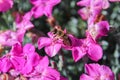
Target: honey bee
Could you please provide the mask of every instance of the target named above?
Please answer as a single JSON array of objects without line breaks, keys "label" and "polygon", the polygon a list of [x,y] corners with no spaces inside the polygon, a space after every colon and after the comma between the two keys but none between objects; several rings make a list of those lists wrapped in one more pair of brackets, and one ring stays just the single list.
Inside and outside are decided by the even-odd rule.
[{"label": "honey bee", "polygon": [[54,36],[55,34],[54,38],[58,39],[62,39],[63,40],[63,44],[68,45],[70,46],[71,44],[70,45],[70,40],[67,34],[68,33],[66,33],[62,30],[60,26],[55,26],[55,27],[52,32],[53,32]]}]

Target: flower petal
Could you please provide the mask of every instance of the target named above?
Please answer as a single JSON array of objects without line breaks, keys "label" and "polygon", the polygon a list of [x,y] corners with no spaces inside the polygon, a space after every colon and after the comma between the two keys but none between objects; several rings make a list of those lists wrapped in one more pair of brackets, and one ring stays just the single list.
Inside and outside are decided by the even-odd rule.
[{"label": "flower petal", "polygon": [[47,17],[51,17],[52,15],[52,7],[53,6],[49,5],[45,7],[45,9],[44,13]]},{"label": "flower petal", "polygon": [[97,37],[106,36],[109,30],[110,25],[109,25],[108,21],[100,21],[99,23],[95,24],[96,31],[97,33]]},{"label": "flower petal", "polygon": [[90,15],[90,10],[86,7],[83,8],[78,11],[79,16],[80,15],[83,20],[87,20]]},{"label": "flower petal", "polygon": [[92,43],[89,45],[88,51],[88,55],[91,60],[97,61],[101,59],[103,54],[103,51],[101,47],[100,46],[100,45]]},{"label": "flower petal", "polygon": [[42,80],[60,80],[60,73],[54,69],[53,69],[50,67],[49,67],[43,71],[42,76],[45,78]]},{"label": "flower petal", "polygon": [[96,80],[91,77],[85,74],[83,74],[81,75],[79,80]]},{"label": "flower petal", "polygon": [[[35,70],[41,73],[42,73],[44,69],[48,67],[49,63],[49,60],[47,56],[43,57],[39,62],[39,63],[35,68]],[[42,65],[42,66],[41,67],[41,65]]]},{"label": "flower petal", "polygon": [[98,64],[85,64],[85,70],[88,75],[93,76],[99,76],[100,72],[99,74],[100,65]]},{"label": "flower petal", "polygon": [[109,8],[110,6],[110,4],[108,0],[102,0],[102,8],[105,9]]},{"label": "flower petal", "polygon": [[76,62],[83,57],[83,56],[87,53],[83,52],[82,48],[78,47],[74,47],[72,51],[72,55],[75,62]]},{"label": "flower petal", "polygon": [[53,41],[49,38],[45,37],[40,37],[38,40],[38,48],[40,49],[51,44],[52,42]]},{"label": "flower petal", "polygon": [[51,57],[55,56],[61,48],[61,44],[52,44],[54,45],[51,44],[50,46],[46,46],[45,48],[45,52]]},{"label": "flower petal", "polygon": [[12,9],[13,4],[13,0],[1,0],[0,3],[0,12],[4,12],[10,9],[11,7]]},{"label": "flower petal", "polygon": [[38,18],[44,15],[44,6],[40,5],[42,6],[34,6],[32,9],[33,14],[34,18]]},{"label": "flower petal", "polygon": [[78,4],[76,5],[81,6],[86,6],[86,7],[90,6],[90,2],[92,1],[89,0],[82,0],[76,3]]},{"label": "flower petal", "polygon": [[114,78],[114,74],[108,66],[102,65],[101,64],[100,73],[100,74],[104,76],[104,78],[110,80],[114,80],[115,76]]},{"label": "flower petal", "polygon": [[13,66],[11,62],[8,58],[2,58],[1,64],[0,64],[2,69],[0,70],[3,72],[8,72]]},{"label": "flower petal", "polygon": [[10,53],[11,55],[16,56],[21,56],[22,50],[22,48],[21,43],[17,43],[13,45],[11,50]]},{"label": "flower petal", "polygon": [[31,53],[32,55],[32,52],[35,52],[35,48],[31,43],[27,43],[23,48],[23,52],[26,53]]}]

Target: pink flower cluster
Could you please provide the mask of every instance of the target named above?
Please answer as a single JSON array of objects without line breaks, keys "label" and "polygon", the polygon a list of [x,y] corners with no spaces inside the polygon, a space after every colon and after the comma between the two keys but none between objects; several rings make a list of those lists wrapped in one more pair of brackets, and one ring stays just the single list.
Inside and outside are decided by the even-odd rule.
[{"label": "pink flower cluster", "polygon": [[[92,38],[92,41],[93,39],[94,43],[97,43],[97,40],[103,36],[106,36],[109,30],[109,26],[110,27],[108,22],[109,21],[105,20],[105,16],[101,13],[103,9],[106,9],[110,7],[110,5],[109,1],[113,2],[120,1],[120,0],[108,0],[110,1],[106,0],[82,0],[77,3],[78,6],[82,6],[84,8],[81,8],[78,12],[78,13],[82,18],[83,20],[87,20],[88,28],[86,31],[86,36]],[[99,64],[87,64],[86,63],[85,68],[87,74],[88,75],[84,74],[80,76],[80,80],[114,80],[114,75],[112,71],[107,66],[103,65],[100,66]],[[102,53],[101,55],[102,48],[98,45],[94,46],[94,45],[89,46],[91,47],[90,50],[91,52],[93,49],[93,53],[92,51],[91,54],[96,56],[96,59],[98,55],[99,56],[98,59],[98,61],[101,57],[102,59]],[[95,59],[96,61],[95,57],[92,57],[92,61],[93,60]],[[89,49],[88,50],[89,52]]]},{"label": "pink flower cluster", "polygon": [[[0,58],[0,80],[7,79],[14,80],[21,80],[21,77],[19,76],[23,76],[22,79],[24,76],[24,79],[29,80],[67,80],[67,78],[62,77],[58,71],[49,66],[49,60],[47,56],[41,57],[43,56],[38,55],[37,51],[36,53],[35,51],[35,47],[30,43],[25,44],[25,46],[22,46],[22,44],[26,31],[34,27],[34,26],[31,22],[31,17],[35,15],[40,13],[39,10],[40,8],[43,9],[43,7],[47,7],[45,8],[44,9],[44,13],[41,13],[42,14],[42,15],[36,15],[38,16],[42,16],[43,14],[51,16],[51,14],[52,9],[53,8],[48,6],[54,5],[58,3],[61,1],[59,1],[56,3],[56,1],[44,1],[38,0],[37,2],[39,2],[41,5],[38,5],[34,5],[34,12],[33,9],[29,12],[23,15],[20,15],[18,12],[16,15],[16,21],[15,19],[16,25],[16,31],[8,30],[0,33],[0,45],[5,46],[12,46],[10,52],[4,55]],[[0,11],[5,11],[12,7],[9,6],[3,5],[7,7],[5,8],[7,9],[3,9],[2,6],[4,6],[0,4],[1,7],[3,10]],[[13,77],[11,78],[6,78],[7,75],[9,75]],[[34,1],[30,0],[32,4],[37,3]],[[5,0],[2,0],[1,3],[3,2],[5,5]],[[35,12],[35,8],[38,8],[37,12],[36,10]],[[51,10],[50,12],[47,10]],[[44,5],[42,5],[42,4],[44,3]],[[8,3],[10,4],[9,1]],[[10,5],[12,6],[12,4]],[[4,74],[5,72],[6,74]]]},{"label": "pink flower cluster", "polygon": [[[49,61],[47,56],[41,57],[43,56],[38,55],[37,51],[36,53],[35,51],[35,47],[31,44],[29,43],[22,47],[23,46],[19,43],[17,43],[13,45],[12,48],[8,54],[7,52],[7,54],[0,58],[0,72],[2,73],[6,73],[6,72],[12,76],[16,77],[15,78],[19,76],[19,75],[23,75],[25,77],[30,80],[63,80],[66,78],[61,77],[59,72],[58,71],[54,69],[49,66]],[[1,76],[0,78],[2,78]]]},{"label": "pink flower cluster", "polygon": [[7,30],[0,33],[0,44],[3,46],[11,46],[15,44],[20,42],[21,44],[23,42],[24,36],[27,30],[28,30],[34,27],[34,26],[31,22],[30,20],[32,16],[32,12],[29,12],[23,15],[18,14],[20,13],[16,13],[15,19],[16,17],[15,21],[16,25],[16,30],[15,31],[11,30]]},{"label": "pink flower cluster", "polygon": [[[68,80],[65,78],[60,76],[60,73],[55,69],[49,66],[49,60],[47,56],[42,57],[35,51],[35,47],[31,43],[27,43],[23,47],[22,44],[26,31],[34,27],[34,26],[31,21],[32,15],[34,18],[38,18],[44,15],[51,19],[52,15],[52,11],[54,6],[61,2],[61,0],[30,0],[30,2],[33,6],[31,10],[23,15],[17,14],[16,15],[16,21],[15,19],[16,27],[16,31],[9,30],[0,33],[0,46],[12,46],[11,51],[6,54],[0,58],[0,72],[1,74],[5,73],[10,75],[14,77],[15,78],[19,78],[20,75],[24,76],[28,80]],[[66,29],[62,30],[62,29],[59,25],[55,24],[54,28],[52,31],[48,32],[48,37],[40,37],[38,40],[38,48],[40,49],[44,48],[47,55],[51,57],[55,56],[60,50],[62,48],[73,51],[72,52],[73,60],[76,62],[85,56],[88,56],[91,60],[96,61],[96,62],[102,58],[103,52],[102,48],[98,42],[98,39],[102,37],[107,35],[110,26],[107,20],[105,20],[105,16],[100,12],[104,9],[108,9],[110,5],[109,1],[113,2],[120,1],[120,0],[81,0],[76,4],[79,6],[83,7],[78,12],[82,19],[87,21],[88,26],[86,32],[86,37],[82,39],[79,39],[70,34],[67,33]],[[86,64],[85,67],[86,74],[82,74],[80,77],[80,80],[114,80],[114,75],[112,71],[108,67],[104,65],[94,64]],[[4,12],[13,7],[13,0],[0,0],[0,12]],[[1,75],[0,74],[0,79],[2,79]],[[17,79],[20,80],[22,79]]]}]

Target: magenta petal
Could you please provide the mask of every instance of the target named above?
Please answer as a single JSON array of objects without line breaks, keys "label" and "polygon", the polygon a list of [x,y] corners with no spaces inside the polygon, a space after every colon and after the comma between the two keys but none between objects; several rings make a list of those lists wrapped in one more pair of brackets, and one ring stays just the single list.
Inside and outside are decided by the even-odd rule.
[{"label": "magenta petal", "polygon": [[85,64],[85,69],[87,74],[93,78],[94,78],[94,80],[97,80],[95,79],[99,80],[114,80],[114,75],[112,71],[111,72],[110,68],[104,65],[101,65],[101,66],[98,64],[94,64],[96,63],[92,64]]},{"label": "magenta petal", "polygon": [[7,30],[7,31],[0,33],[0,44],[4,46],[11,46],[17,43],[18,43],[18,41],[17,36],[15,32],[10,30]]},{"label": "magenta petal", "polygon": [[27,43],[23,48],[23,51],[24,53],[28,53],[32,54],[32,52],[35,52],[35,48],[31,43]]},{"label": "magenta petal", "polygon": [[40,0],[29,0],[31,4],[36,5],[36,6],[40,5]]},{"label": "magenta petal", "polygon": [[[49,67],[45,70],[44,70],[42,74],[43,74],[44,79],[42,80],[60,80],[60,73],[54,69],[53,69],[50,67]],[[45,73],[47,74],[44,74]]]},{"label": "magenta petal", "polygon": [[8,72],[13,66],[9,59],[7,58],[2,58],[2,59],[1,63],[3,64],[0,64],[2,68],[1,71],[4,72]]},{"label": "magenta petal", "polygon": [[23,19],[30,20],[33,14],[33,13],[34,12],[30,11],[26,13],[25,14],[23,17]]},{"label": "magenta petal", "polygon": [[69,37],[71,41],[72,45],[72,47],[76,47],[81,46],[83,45],[84,39],[78,39],[75,37]]},{"label": "magenta petal", "polygon": [[38,40],[38,48],[40,49],[46,46],[49,46],[52,42],[51,38],[44,37],[40,37]]},{"label": "magenta petal", "polygon": [[12,48],[10,52],[11,55],[17,56],[21,56],[22,51],[22,47],[20,43],[16,43],[16,44],[12,46]]},{"label": "magenta petal", "polygon": [[87,6],[85,7],[90,6],[90,2],[92,1],[88,0],[82,0],[76,3],[78,4],[76,5],[81,6]]},{"label": "magenta petal", "polygon": [[27,60],[31,65],[32,66],[36,66],[39,62],[40,58],[38,54],[38,53],[33,52],[35,53],[30,53],[28,57],[28,60]]},{"label": "magenta petal", "polygon": [[[2,65],[0,65],[0,73],[2,69]],[[2,64],[1,58],[0,60],[0,64]]]},{"label": "magenta petal", "polygon": [[40,67],[45,67],[43,68],[48,67],[49,63],[49,60],[47,56],[46,56],[44,57],[40,60],[40,61],[39,65],[43,65]]},{"label": "magenta petal", "polygon": [[38,54],[36,53],[31,53],[29,54],[28,54],[26,63],[25,64],[21,71],[22,74],[27,74],[31,73],[33,69],[39,62],[40,58]]},{"label": "magenta petal", "polygon": [[52,67],[48,67],[46,68],[42,71],[43,72],[39,74],[30,78],[29,80],[60,80],[60,76],[59,72],[54,69],[50,68]]},{"label": "magenta petal", "polygon": [[82,48],[78,47],[74,47],[72,51],[72,55],[75,62],[76,62],[83,57],[83,56],[87,53],[83,52]]},{"label": "magenta petal", "polygon": [[21,29],[28,30],[34,27],[34,25],[28,20],[23,20],[22,22],[18,23],[17,24],[17,28]]},{"label": "magenta petal", "polygon": [[[30,20],[33,14],[33,12],[31,11],[27,12],[24,16],[22,16],[19,14],[17,15],[17,18],[16,18],[16,26],[18,29],[25,30],[25,31],[30,29],[33,28],[34,26],[30,21]],[[22,17],[22,18],[21,18]]]},{"label": "magenta petal", "polygon": [[[43,57],[39,62],[39,63],[35,68],[35,70],[41,73],[42,73],[44,69],[48,67],[49,63],[49,60],[47,56]],[[42,66],[41,67],[41,65],[42,65]]]},{"label": "magenta petal", "polygon": [[51,17],[52,15],[52,7],[53,6],[49,5],[45,7],[45,9],[44,13],[47,17]]},{"label": "magenta petal", "polygon": [[24,37],[26,30],[24,29],[20,29],[18,30],[17,31],[17,35],[16,33],[17,37],[17,38],[19,42],[23,42]]},{"label": "magenta petal", "polygon": [[98,37],[105,36],[106,36],[109,30],[110,25],[109,25],[108,21],[102,21],[98,23],[95,25],[96,30],[98,33]]},{"label": "magenta petal", "polygon": [[88,19],[90,14],[90,10],[86,7],[83,8],[78,11],[79,16],[80,15],[83,20],[87,20]]},{"label": "magenta petal", "polygon": [[50,46],[46,46],[45,48],[45,52],[51,57],[55,56],[61,48],[61,44],[51,44]]},{"label": "magenta petal", "polygon": [[32,71],[33,67],[33,65],[32,67],[30,63],[29,63],[25,64],[25,65],[20,72],[25,75],[30,73]]},{"label": "magenta petal", "polygon": [[44,15],[44,6],[42,5],[40,6],[34,6],[32,9],[34,18],[38,18]]},{"label": "magenta petal", "polygon": [[95,80],[95,79],[85,74],[83,74],[81,75],[79,80]]},{"label": "magenta petal", "polygon": [[92,43],[89,45],[88,52],[88,54],[89,58],[95,61],[97,61],[101,59],[103,54],[103,51],[101,47],[100,46],[100,45]]},{"label": "magenta petal", "polygon": [[22,22],[18,23],[16,23],[17,28],[21,29],[28,30],[34,27],[34,25],[28,20],[23,20]]},{"label": "magenta petal", "polygon": [[99,76],[99,72],[100,66],[99,64],[85,64],[85,70],[88,75],[93,76]]},{"label": "magenta petal", "polygon": [[25,60],[23,57],[19,57],[15,56],[11,58],[11,62],[13,65],[16,71],[17,70],[21,70],[24,66],[26,61]]},{"label": "magenta petal", "polygon": [[108,0],[104,0],[102,4],[102,8],[105,9],[109,8],[110,6],[110,4]]},{"label": "magenta petal", "polygon": [[13,4],[13,0],[1,0],[0,3],[0,12],[4,12],[10,9],[11,7],[12,9]]},{"label": "magenta petal", "polygon": [[100,74],[105,76],[108,75],[106,78],[109,80],[114,80],[115,76],[114,78],[114,73],[112,72],[110,68],[104,65],[101,65],[100,72]]}]

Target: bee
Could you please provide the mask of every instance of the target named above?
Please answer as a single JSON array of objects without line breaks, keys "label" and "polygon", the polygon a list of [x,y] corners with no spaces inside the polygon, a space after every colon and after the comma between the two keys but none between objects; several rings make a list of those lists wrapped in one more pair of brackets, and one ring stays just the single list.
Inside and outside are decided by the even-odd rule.
[{"label": "bee", "polygon": [[52,32],[53,32],[54,36],[54,38],[58,39],[62,39],[63,40],[63,44],[68,45],[70,46],[71,44],[70,45],[70,40],[66,32],[62,30],[60,26],[55,26]]}]

